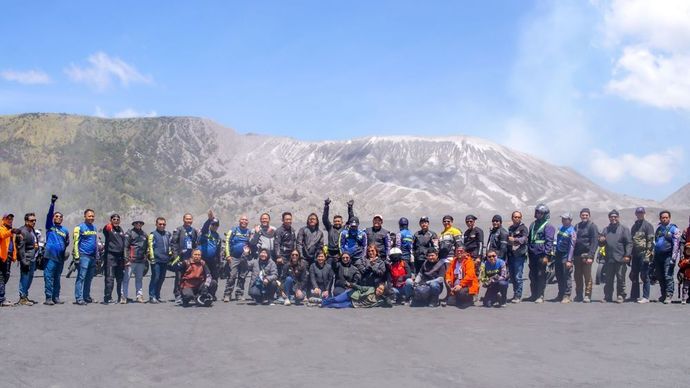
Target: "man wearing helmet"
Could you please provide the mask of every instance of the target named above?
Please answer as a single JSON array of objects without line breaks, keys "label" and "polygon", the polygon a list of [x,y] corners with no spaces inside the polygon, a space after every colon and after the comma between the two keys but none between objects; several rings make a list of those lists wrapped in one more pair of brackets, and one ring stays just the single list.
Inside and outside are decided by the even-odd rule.
[{"label": "man wearing helmet", "polygon": [[403,217],[399,219],[399,227],[400,231],[396,235],[394,244],[391,244],[395,247],[399,248],[401,252],[401,257],[408,265],[413,272],[415,267],[412,265],[413,257],[412,255],[414,238],[412,234],[409,229],[409,222],[407,218]]},{"label": "man wearing helmet", "polygon": [[546,269],[551,257],[556,230],[549,222],[550,216],[550,209],[544,204],[539,204],[535,209],[534,217],[535,221],[530,225],[528,243],[528,256],[529,274],[531,295],[529,300],[538,303],[543,303],[546,283]]}]

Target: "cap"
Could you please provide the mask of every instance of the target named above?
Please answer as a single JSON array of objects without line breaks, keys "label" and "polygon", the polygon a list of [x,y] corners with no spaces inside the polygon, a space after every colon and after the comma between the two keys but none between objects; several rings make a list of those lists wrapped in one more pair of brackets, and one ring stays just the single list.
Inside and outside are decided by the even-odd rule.
[{"label": "cap", "polygon": [[572,220],[572,215],[568,212],[561,215],[562,220],[563,219],[567,219]]},{"label": "cap", "polygon": [[452,222],[454,221],[453,217],[449,215],[445,215],[444,217],[443,215],[442,221],[450,220]]},{"label": "cap", "polygon": [[614,209],[612,210],[608,213],[608,215],[609,217],[613,215],[618,216],[619,216],[619,212],[615,209]]},{"label": "cap", "polygon": [[132,222],[132,226],[135,226],[135,224],[139,224],[143,225],[145,224],[144,221],[138,220],[134,220],[136,221]]},{"label": "cap", "polygon": [[419,219],[419,224],[423,223],[424,222],[425,222],[429,223],[429,217],[425,216],[424,216]]},{"label": "cap", "polygon": [[587,213],[587,214],[591,214],[590,209],[586,207],[581,209],[580,214]]},{"label": "cap", "polygon": [[380,218],[382,222],[383,220],[383,219],[382,215],[378,214],[377,214],[375,215],[374,215],[373,219],[379,218],[379,220]]},{"label": "cap", "polygon": [[110,220],[113,220],[115,218],[120,218],[120,215],[116,213],[115,213],[110,216]]},{"label": "cap", "polygon": [[502,222],[502,217],[499,215],[494,215],[492,219],[492,222]]},{"label": "cap", "polygon": [[3,214],[2,220],[3,219],[10,218],[14,218],[14,214],[10,213],[7,213]]},{"label": "cap", "polygon": [[637,207],[635,210],[635,214],[637,214],[642,213],[642,214],[646,213],[646,211],[644,207]]},{"label": "cap", "polygon": [[469,214],[471,215],[467,215],[465,219],[466,223],[468,221],[476,221],[477,219],[477,217],[473,215]]},{"label": "cap", "polygon": [[359,224],[359,219],[357,217],[353,217],[350,221],[349,225],[352,226],[358,226]]}]

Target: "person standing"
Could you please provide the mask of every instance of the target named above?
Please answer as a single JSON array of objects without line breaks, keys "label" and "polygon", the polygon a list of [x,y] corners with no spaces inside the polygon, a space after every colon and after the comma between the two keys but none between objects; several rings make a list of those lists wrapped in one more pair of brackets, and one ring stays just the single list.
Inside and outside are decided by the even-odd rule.
[{"label": "person standing", "polygon": [[12,224],[13,224],[14,215],[10,213],[3,215],[0,227],[0,306],[5,307],[10,307],[15,304],[5,298],[6,285],[10,277],[11,264],[16,261],[16,251],[14,248],[14,236],[20,233],[18,229],[13,228]]},{"label": "person standing", "polygon": [[233,292],[237,282],[237,290],[234,297],[238,299],[243,296],[245,285],[245,280],[249,269],[248,264],[251,255],[245,254],[245,248],[249,248],[254,237],[258,242],[262,235],[267,241],[260,245],[268,245],[273,246],[273,230],[268,223],[270,219],[267,213],[260,216],[261,226],[256,226],[253,235],[248,227],[249,222],[247,215],[241,215],[239,219],[238,225],[228,232],[226,236],[225,253],[225,258],[230,268],[230,274],[227,279],[224,294],[223,302],[228,303],[233,296]]},{"label": "person standing", "polygon": [[373,217],[372,226],[365,230],[368,244],[375,244],[382,259],[386,261],[391,247],[390,233],[387,229],[383,228],[383,220],[382,215],[378,214]]},{"label": "person standing", "polygon": [[669,304],[673,296],[674,288],[674,270],[675,264],[680,258],[680,242],[681,231],[676,225],[671,223],[671,214],[669,210],[664,210],[659,213],[660,221],[655,233],[654,262],[661,293],[659,300],[665,304]]},{"label": "person standing", "polygon": [[317,213],[310,213],[307,219],[307,225],[300,229],[297,234],[296,248],[299,252],[301,257],[308,269],[314,263],[317,252],[323,252],[324,242],[324,237],[323,233],[319,228],[319,223]]},{"label": "person standing", "polygon": [[606,256],[606,280],[604,288],[605,302],[613,302],[614,280],[616,281],[616,285],[617,303],[623,303],[626,295],[625,290],[625,277],[627,270],[627,266],[630,262],[632,251],[632,239],[628,228],[620,224],[619,219],[619,212],[615,209],[609,212],[609,225],[602,230],[602,235],[599,239],[604,239]]},{"label": "person standing", "polygon": [[17,258],[20,264],[20,281],[18,286],[19,298],[19,304],[29,306],[38,302],[29,299],[29,290],[33,280],[34,273],[36,269],[36,256],[38,248],[38,237],[35,230],[35,225],[37,220],[35,213],[27,213],[24,217],[25,225],[20,228],[20,232],[15,240],[17,249]]},{"label": "person standing", "polygon": [[484,240],[484,233],[482,229],[476,226],[477,216],[471,215],[466,216],[465,221],[467,228],[463,235],[463,242],[466,252],[470,254],[475,261],[475,264],[478,270],[483,258]]},{"label": "person standing", "polygon": [[509,248],[507,254],[507,262],[510,279],[513,287],[513,296],[512,303],[519,303],[522,301],[523,281],[523,273],[524,265],[527,259],[527,248],[529,236],[529,231],[522,221],[523,214],[518,211],[514,211],[511,215],[512,224],[509,228],[508,233],[508,240]]},{"label": "person standing", "polygon": [[132,223],[133,228],[128,231],[125,236],[125,269],[122,284],[122,298],[128,300],[128,291],[129,279],[133,273],[135,278],[136,301],[139,303],[144,303],[143,292],[143,277],[146,266],[147,246],[148,240],[147,235],[142,228],[145,222],[138,220]]},{"label": "person standing", "polygon": [[[632,249],[631,268],[630,278],[632,281],[630,297],[630,301],[636,301],[643,304],[649,302],[651,283],[649,277],[649,271],[654,255],[655,230],[651,223],[645,220],[645,216],[646,210],[642,207],[638,207],[635,211],[636,220],[631,229],[631,235],[633,243]],[[640,279],[642,283],[642,297],[640,297]]]},{"label": "person standing", "polygon": [[95,263],[98,252],[98,241],[97,230],[94,225],[95,217],[95,211],[87,208],[84,212],[84,222],[75,227],[73,233],[74,244],[73,253],[73,259],[77,267],[77,276],[75,282],[75,304],[84,306],[88,303],[93,302],[90,295],[92,279],[95,273]]},{"label": "person standing", "polygon": [[439,250],[438,244],[439,240],[437,234],[429,229],[429,217],[421,217],[419,221],[420,230],[415,233],[413,237],[413,242],[412,246],[414,262],[414,266],[411,266],[412,271],[416,274],[418,272],[426,258],[426,254],[428,250],[432,249]]},{"label": "person standing", "polygon": [[181,261],[189,260],[192,254],[192,250],[196,248],[199,234],[197,230],[192,227],[193,221],[193,217],[189,212],[183,215],[183,225],[177,228],[173,233],[171,239],[171,247],[173,259],[171,263],[171,267],[175,273],[175,278],[173,291],[176,303],[181,304],[182,300],[180,291],[181,271],[176,264]]},{"label": "person standing", "polygon": [[[341,259],[343,254],[347,253],[349,258],[352,263],[356,264],[361,260],[363,260],[368,242],[367,236],[365,232],[358,229],[359,223],[359,219],[355,216],[353,216],[346,229],[341,232],[340,243]],[[335,271],[337,274],[337,266]]]},{"label": "person standing", "polygon": [[440,260],[449,263],[452,261],[456,248],[463,247],[463,235],[461,230],[453,226],[454,218],[448,214],[442,217],[442,222],[444,229],[440,234],[439,238],[437,254]]},{"label": "person standing", "polygon": [[292,226],[292,213],[288,212],[284,212],[281,216],[282,221],[282,225],[276,229],[274,245],[274,254],[278,275],[278,279],[282,279],[283,275],[283,272],[292,252],[296,247],[296,234]]},{"label": "person standing", "polygon": [[537,303],[543,303],[547,276],[546,269],[551,259],[556,230],[549,222],[550,216],[550,209],[544,204],[540,204],[536,206],[534,215],[535,221],[530,225],[529,232],[528,248],[529,270],[529,275],[531,292],[530,301]]},{"label": "person standing", "polygon": [[575,231],[577,235],[573,254],[575,283],[576,287],[576,294],[575,301],[578,302],[590,303],[592,292],[592,264],[598,248],[597,242],[599,231],[597,227],[590,219],[591,214],[589,208],[583,208],[580,212],[580,216],[581,222],[575,226]]},{"label": "person standing", "polygon": [[149,303],[156,304],[162,302],[160,293],[165,279],[168,265],[172,259],[171,242],[171,233],[166,230],[167,220],[161,216],[156,219],[156,229],[148,235],[148,252],[151,268],[151,276],[149,288]]},{"label": "person standing", "polygon": [[562,303],[571,303],[573,260],[573,255],[574,249],[577,239],[575,228],[572,224],[572,217],[570,213],[566,213],[561,216],[562,225],[558,231],[555,250],[555,273],[558,284],[558,295],[554,301],[559,301]]},{"label": "person standing", "polygon": [[66,258],[66,251],[69,244],[69,233],[68,229],[62,226],[63,214],[59,212],[54,212],[55,203],[58,199],[57,195],[52,195],[51,202],[46,218],[46,240],[44,258],[45,262],[44,269],[44,280],[45,298],[44,305],[52,305],[65,303],[60,300],[60,280]]},{"label": "person standing", "polygon": [[489,234],[487,245],[487,250],[492,249],[496,251],[498,255],[498,257],[504,260],[507,260],[508,244],[508,232],[502,225],[502,217],[499,215],[494,215],[492,218],[492,227]]},{"label": "person standing", "polygon": [[103,228],[104,242],[104,253],[105,259],[104,263],[105,273],[105,283],[103,304],[108,304],[112,303],[112,292],[115,285],[119,303],[123,304],[127,304],[127,298],[123,296],[122,292],[123,280],[125,272],[125,252],[126,248],[125,241],[125,233],[123,229],[120,225],[121,219],[118,214],[112,214],[110,218],[110,223]]},{"label": "person standing", "polygon": [[399,232],[396,236],[396,242],[394,246],[400,249],[402,256],[401,258],[406,262],[409,268],[413,271],[412,274],[414,274],[414,270],[415,268],[413,264],[414,259],[413,254],[414,235],[412,233],[409,229],[409,221],[406,217],[399,218]]},{"label": "person standing", "polygon": [[[340,215],[335,215],[331,224],[329,217],[330,205],[331,201],[328,197],[324,202],[324,207],[322,215],[322,221],[327,233],[327,252],[326,250],[328,264],[334,267],[340,254],[340,236],[343,229],[343,217]],[[354,200],[347,201],[348,209],[348,219],[345,225],[349,225],[350,221],[354,217],[353,210]]]}]

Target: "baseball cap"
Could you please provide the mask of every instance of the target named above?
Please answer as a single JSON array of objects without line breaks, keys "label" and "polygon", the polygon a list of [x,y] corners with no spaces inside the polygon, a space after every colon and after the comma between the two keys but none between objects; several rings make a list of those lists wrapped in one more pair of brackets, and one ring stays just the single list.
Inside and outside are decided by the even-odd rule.
[{"label": "baseball cap", "polygon": [[568,212],[567,212],[561,215],[562,220],[563,219],[567,219],[572,220],[572,215]]},{"label": "baseball cap", "polygon": [[374,215],[373,219],[377,218],[381,219],[382,222],[383,220],[383,219],[382,215],[378,214]]},{"label": "baseball cap", "polygon": [[14,214],[10,213],[7,213],[3,214],[2,220],[3,219],[10,218],[14,218]]}]

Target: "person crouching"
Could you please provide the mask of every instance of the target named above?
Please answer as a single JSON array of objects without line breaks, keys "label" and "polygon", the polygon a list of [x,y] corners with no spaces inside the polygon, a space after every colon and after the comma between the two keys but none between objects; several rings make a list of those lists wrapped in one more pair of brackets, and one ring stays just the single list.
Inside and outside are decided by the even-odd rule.
[{"label": "person crouching", "polygon": [[217,288],[217,283],[212,277],[210,269],[202,259],[202,252],[198,249],[193,249],[191,259],[179,262],[177,265],[179,270],[183,273],[180,285],[182,301],[182,306],[187,307],[194,301],[197,305],[209,307],[212,305],[213,299],[212,295],[214,294]]}]

